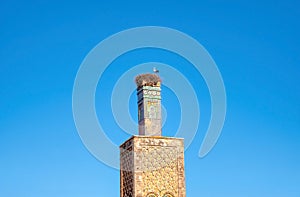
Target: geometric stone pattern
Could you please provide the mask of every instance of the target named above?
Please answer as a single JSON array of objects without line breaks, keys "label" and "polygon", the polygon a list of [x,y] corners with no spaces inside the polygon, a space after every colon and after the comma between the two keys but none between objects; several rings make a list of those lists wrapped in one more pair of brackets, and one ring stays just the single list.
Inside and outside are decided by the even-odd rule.
[{"label": "geometric stone pattern", "polygon": [[145,86],[139,87],[137,90],[138,102],[138,113],[139,131],[139,135],[156,136],[160,136],[161,134],[161,91],[160,84],[156,85],[158,86]]},{"label": "geometric stone pattern", "polygon": [[[177,163],[177,158],[173,156],[176,155],[177,157],[177,152],[176,147],[163,147],[157,146],[147,146],[143,147],[143,151],[137,156],[141,163],[141,167],[143,183],[142,190],[143,196],[145,196],[149,193],[155,194],[160,196],[167,193],[172,194],[172,196],[178,196],[177,185],[178,187]],[[152,181],[156,179],[158,181]]]},{"label": "geometric stone pattern", "polygon": [[133,147],[131,141],[128,141],[125,148],[125,145],[124,148],[120,148],[121,153],[120,154],[121,161],[120,164],[121,164],[120,169],[121,169],[120,172],[121,182],[121,186],[120,190],[121,196],[128,197],[132,197],[134,192],[133,190],[134,188],[133,183],[134,185],[134,178],[133,180],[134,174],[133,175],[134,172],[133,167],[134,167],[133,163],[134,159],[133,154],[134,156]]},{"label": "geometric stone pattern", "polygon": [[184,148],[183,139],[157,136],[134,136],[125,142],[120,146],[121,156],[121,172],[120,176],[121,180],[121,197],[185,197],[184,157]]}]

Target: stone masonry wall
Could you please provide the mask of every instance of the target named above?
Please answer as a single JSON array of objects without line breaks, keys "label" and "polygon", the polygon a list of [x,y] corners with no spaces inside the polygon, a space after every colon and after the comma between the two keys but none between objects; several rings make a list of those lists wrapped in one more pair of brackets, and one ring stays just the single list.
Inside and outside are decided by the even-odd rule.
[{"label": "stone masonry wall", "polygon": [[[130,139],[120,146],[121,152],[121,176],[121,197],[129,197],[132,192],[132,197],[185,197],[184,159],[184,148],[183,139],[163,137],[159,136],[155,137],[145,136],[135,136]],[[129,173],[130,169],[133,169],[132,173]],[[124,189],[127,188],[133,188],[133,192],[131,189]],[[128,160],[132,159],[132,161]]]}]

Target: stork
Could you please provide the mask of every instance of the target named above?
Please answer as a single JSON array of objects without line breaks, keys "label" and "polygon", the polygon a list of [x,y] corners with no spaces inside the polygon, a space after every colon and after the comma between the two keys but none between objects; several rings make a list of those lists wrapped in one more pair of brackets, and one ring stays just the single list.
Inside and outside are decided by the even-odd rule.
[{"label": "stork", "polygon": [[158,68],[157,70],[156,67],[153,67],[153,72],[156,74],[160,73],[159,72]]}]

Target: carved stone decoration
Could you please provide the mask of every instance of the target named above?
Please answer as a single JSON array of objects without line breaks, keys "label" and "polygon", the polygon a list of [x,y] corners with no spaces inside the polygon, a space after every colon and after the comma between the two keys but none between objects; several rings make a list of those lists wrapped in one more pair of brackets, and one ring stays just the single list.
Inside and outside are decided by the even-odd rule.
[{"label": "carved stone decoration", "polygon": [[[121,197],[124,197],[133,191],[133,197],[147,197],[151,196],[162,197],[185,197],[185,188],[184,165],[184,150],[183,139],[177,138],[143,136],[134,136],[120,146],[121,154],[121,188],[131,187],[133,189],[121,189]],[[134,173],[127,173],[131,168]],[[132,143],[132,147],[127,145]],[[132,163],[127,159],[132,159]]]},{"label": "carved stone decoration", "polygon": [[121,167],[120,176],[122,177],[121,182],[121,191],[122,196],[127,197],[133,197],[134,195],[134,190],[133,185],[134,187],[134,182],[133,157],[133,146],[131,142],[127,142],[123,147],[121,150],[121,152],[120,156],[122,160],[121,161]]},{"label": "carved stone decoration", "polygon": [[157,195],[153,193],[151,193],[146,196],[148,197],[157,197]]},{"label": "carved stone decoration", "polygon": [[160,93],[161,89],[159,85],[154,87],[150,86],[143,86],[138,89],[137,93],[138,97],[138,113],[139,131],[139,135],[158,136],[162,135],[161,134],[161,98]]},{"label": "carved stone decoration", "polygon": [[133,136],[122,144],[120,147],[120,189],[121,197],[186,197],[185,188],[184,163],[184,146],[183,139],[179,138],[163,137],[161,135],[161,92],[160,83],[161,81],[158,75],[154,74],[144,74],[136,77],[138,105],[139,136]]}]

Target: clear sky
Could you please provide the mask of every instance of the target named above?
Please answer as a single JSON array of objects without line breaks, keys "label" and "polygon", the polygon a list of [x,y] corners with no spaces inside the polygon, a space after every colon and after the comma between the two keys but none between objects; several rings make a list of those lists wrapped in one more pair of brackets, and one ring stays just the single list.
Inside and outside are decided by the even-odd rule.
[{"label": "clear sky", "polygon": [[[300,67],[300,27],[300,5],[298,1],[186,1],[179,3],[172,1],[122,1],[118,2],[80,1],[11,1],[0,2],[0,113],[0,196],[45,197],[74,197],[119,196],[119,171],[102,164],[90,154],[81,141],[74,123],[72,111],[72,93],[74,80],[81,63],[90,50],[102,40],[115,33],[130,28],[148,25],[163,26],[173,28],[192,36],[206,48],[217,64],[224,81],[227,97],[227,113],[224,127],[217,144],[207,156],[199,159],[198,152],[209,122],[210,113],[210,99],[207,87],[200,74],[189,64],[178,56],[162,50],[152,49],[141,49],[125,54],[114,61],[104,73],[98,85],[96,96],[96,105],[98,118],[106,133],[115,144],[120,144],[130,137],[114,121],[110,106],[110,99],[113,86],[121,75],[129,69],[144,62],[155,61],[171,65],[186,76],[195,89],[201,108],[201,117],[198,131],[193,142],[185,153],[187,197],[207,196],[212,197],[300,197]],[[173,136],[179,124],[180,118],[180,109],[176,93],[163,86],[163,103],[168,113],[166,123],[163,129],[164,135]],[[131,116],[136,120],[136,98],[133,92],[129,103]]]}]

